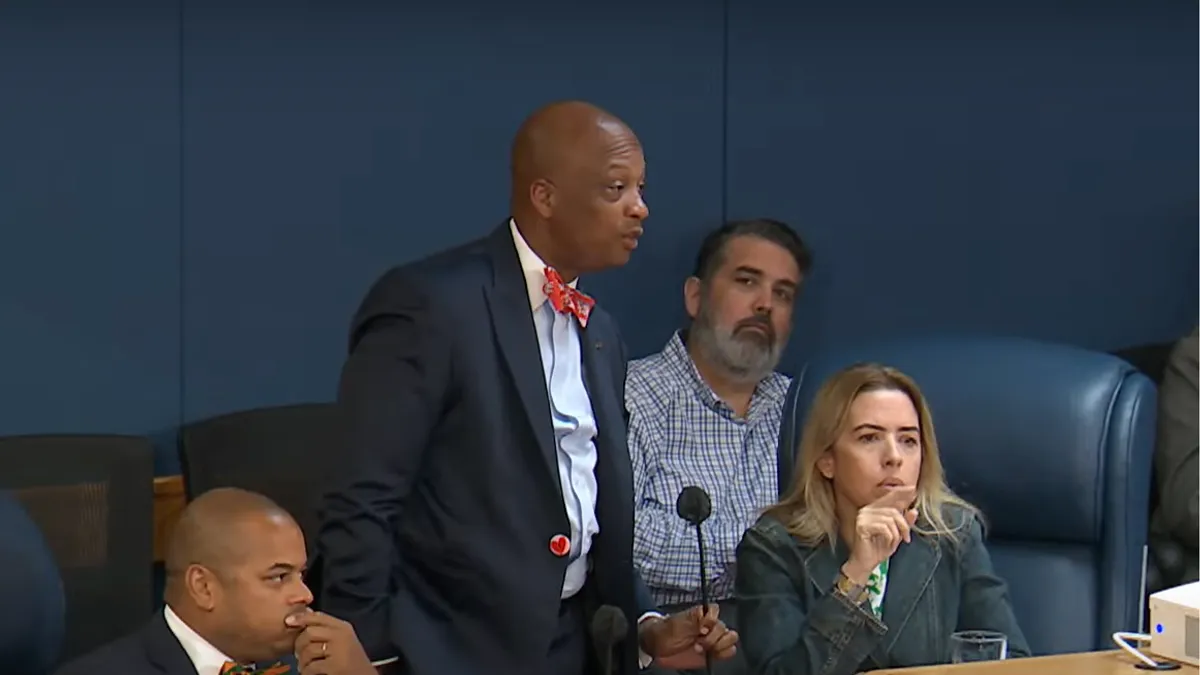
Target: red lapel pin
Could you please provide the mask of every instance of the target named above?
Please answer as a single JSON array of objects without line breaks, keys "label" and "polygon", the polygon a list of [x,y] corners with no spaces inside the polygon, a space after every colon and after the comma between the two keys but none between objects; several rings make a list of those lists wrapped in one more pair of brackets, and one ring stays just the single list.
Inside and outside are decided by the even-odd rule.
[{"label": "red lapel pin", "polygon": [[550,549],[552,553],[558,557],[564,557],[570,552],[570,540],[564,535],[559,534],[554,536],[550,540]]}]

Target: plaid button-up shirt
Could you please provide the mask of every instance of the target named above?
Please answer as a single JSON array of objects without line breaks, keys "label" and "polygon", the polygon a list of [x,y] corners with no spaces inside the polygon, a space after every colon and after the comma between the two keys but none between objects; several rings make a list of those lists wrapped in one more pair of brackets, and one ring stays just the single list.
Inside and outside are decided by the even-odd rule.
[{"label": "plaid button-up shirt", "polygon": [[731,598],[736,548],[746,530],[755,522],[762,509],[777,501],[777,444],[783,405],[791,378],[774,372],[757,385],[746,418],[739,418],[730,406],[719,400],[697,371],[678,332],[660,353],[630,363],[626,388],[626,406],[630,416],[628,445],[634,473],[635,517],[634,562],[659,605],[692,604],[700,601],[698,545],[694,528],[676,514],[676,500],[683,487],[696,484],[710,494],[712,514],[702,527],[706,550],[706,567],[711,601]]}]

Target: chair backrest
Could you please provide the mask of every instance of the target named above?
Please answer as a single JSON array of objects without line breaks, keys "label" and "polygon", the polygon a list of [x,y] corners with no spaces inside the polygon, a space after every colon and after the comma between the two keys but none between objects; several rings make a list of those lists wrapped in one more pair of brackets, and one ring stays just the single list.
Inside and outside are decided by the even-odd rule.
[{"label": "chair backrest", "polygon": [[52,554],[41,532],[12,493],[0,490],[0,580],[0,605],[4,608],[0,615],[0,660],[7,675],[47,675],[56,665],[61,650],[65,626],[66,603],[63,584]]},{"label": "chair backrest", "polygon": [[1060,653],[1109,648],[1113,631],[1138,631],[1143,552],[1147,536],[1147,511],[1154,437],[1156,389],[1146,377],[1117,357],[1059,345],[1017,339],[950,337],[863,345],[816,356],[789,392],[781,428],[781,471],[790,475],[799,433],[817,388],[838,370],[859,361],[873,361],[897,368],[915,379],[929,402],[950,487],[983,510],[989,525],[989,549],[999,574],[1007,580],[1018,621],[1035,653]]},{"label": "chair backrest", "polygon": [[63,660],[79,656],[139,628],[152,614],[153,526],[153,446],[147,438],[115,435],[67,435],[59,436],[24,436],[0,438],[0,489],[10,490],[42,533],[59,568],[66,594],[66,630],[62,653]]},{"label": "chair backrest", "polygon": [[189,499],[217,487],[235,487],[258,492],[270,498],[292,514],[304,532],[309,553],[315,549],[318,504],[331,464],[343,449],[340,439],[341,428],[336,405],[331,403],[315,403],[263,408],[232,413],[187,424],[181,429],[179,450],[184,481]]}]

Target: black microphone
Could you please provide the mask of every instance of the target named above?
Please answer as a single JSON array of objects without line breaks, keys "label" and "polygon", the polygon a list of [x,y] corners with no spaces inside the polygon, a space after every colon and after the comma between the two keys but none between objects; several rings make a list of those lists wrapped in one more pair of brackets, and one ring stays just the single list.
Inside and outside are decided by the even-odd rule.
[{"label": "black microphone", "polygon": [[[709,604],[705,560],[705,549],[701,525],[711,514],[711,499],[707,492],[698,486],[689,486],[684,488],[678,496],[676,505],[678,515],[689,523],[695,526],[698,539],[701,603],[706,612]],[[712,675],[711,653],[706,652],[705,656],[706,664],[706,674]]]},{"label": "black microphone", "polygon": [[613,671],[613,648],[625,638],[628,631],[628,622],[624,613],[617,607],[610,605],[601,605],[594,613],[591,624],[591,634],[594,646],[600,659],[603,675],[611,675]]}]

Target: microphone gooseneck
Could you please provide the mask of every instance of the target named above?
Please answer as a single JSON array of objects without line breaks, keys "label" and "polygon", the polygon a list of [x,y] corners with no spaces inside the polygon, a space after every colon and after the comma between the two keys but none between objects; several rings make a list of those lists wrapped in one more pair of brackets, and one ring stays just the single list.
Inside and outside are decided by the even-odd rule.
[{"label": "microphone gooseneck", "polygon": [[617,607],[610,605],[601,605],[594,613],[591,624],[591,633],[594,647],[601,661],[602,673],[606,675],[612,675],[613,648],[626,637],[628,630],[628,621],[624,613]]},{"label": "microphone gooseneck", "polygon": [[[709,605],[705,556],[705,549],[701,524],[711,516],[711,499],[709,495],[704,489],[697,486],[687,486],[681,491],[677,499],[676,506],[678,515],[684,520],[695,527],[698,541],[701,604],[706,612]],[[708,675],[712,673],[711,654],[706,652],[705,657],[706,666],[705,670]]]}]

